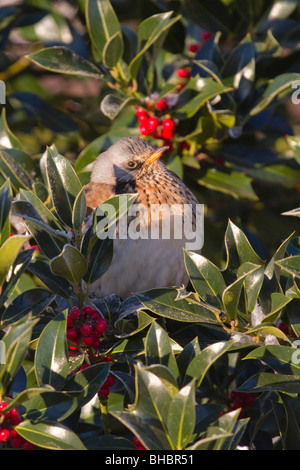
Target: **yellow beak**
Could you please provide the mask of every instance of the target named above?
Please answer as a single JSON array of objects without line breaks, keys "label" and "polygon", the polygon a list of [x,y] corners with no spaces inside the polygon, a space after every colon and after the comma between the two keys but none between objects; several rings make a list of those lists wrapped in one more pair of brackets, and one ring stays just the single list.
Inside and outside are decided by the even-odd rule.
[{"label": "yellow beak", "polygon": [[150,155],[146,160],[144,163],[144,165],[149,165],[151,164],[163,155],[163,153],[170,147],[166,146],[162,146],[153,151]]}]

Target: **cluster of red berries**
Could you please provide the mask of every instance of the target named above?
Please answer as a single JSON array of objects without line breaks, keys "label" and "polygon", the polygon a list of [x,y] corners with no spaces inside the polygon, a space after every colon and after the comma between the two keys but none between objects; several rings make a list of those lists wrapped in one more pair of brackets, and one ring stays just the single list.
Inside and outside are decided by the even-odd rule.
[{"label": "cluster of red berries", "polygon": [[[139,130],[141,135],[146,136],[151,135],[155,138],[164,140],[164,145],[168,145],[171,150],[172,146],[171,141],[175,133],[176,123],[174,119],[172,119],[168,113],[172,105],[167,96],[154,101],[148,100],[146,105],[148,109],[145,109],[141,106],[137,107],[136,111],[136,115],[139,122]],[[179,81],[177,84],[177,92],[179,92],[186,84],[190,74],[189,70],[185,68],[181,68],[174,73]]]},{"label": "cluster of red berries", "polygon": [[[114,385],[115,381],[114,377],[110,374],[108,376],[103,384],[98,391],[98,395],[103,398],[108,396],[110,392],[110,388]],[[112,362],[113,360],[110,356],[106,356],[105,358],[98,361],[99,362]],[[84,363],[80,368],[80,370],[84,370],[86,368],[90,367],[90,364]]]},{"label": "cluster of red berries", "polygon": [[34,448],[34,445],[20,436],[14,428],[23,421],[19,414],[17,408],[12,408],[5,413],[5,408],[9,405],[4,400],[0,404],[0,445],[2,444],[9,443],[11,447],[16,448],[23,448],[27,450],[30,450]]},{"label": "cluster of red berries", "polygon": [[107,325],[106,319],[102,318],[98,311],[90,306],[85,306],[83,309],[83,316],[79,307],[74,306],[70,310],[67,317],[67,339],[80,346],[90,346],[95,349],[100,348],[100,339],[106,331]]},{"label": "cluster of red berries", "polygon": [[[152,115],[143,108],[138,106],[136,113],[138,120],[140,124],[139,129],[141,135],[152,135],[156,138],[165,140],[169,140],[173,137],[176,125],[174,120],[170,118],[161,120],[157,117]],[[157,103],[158,107],[162,108],[167,105],[167,101],[164,99],[160,99]]]}]

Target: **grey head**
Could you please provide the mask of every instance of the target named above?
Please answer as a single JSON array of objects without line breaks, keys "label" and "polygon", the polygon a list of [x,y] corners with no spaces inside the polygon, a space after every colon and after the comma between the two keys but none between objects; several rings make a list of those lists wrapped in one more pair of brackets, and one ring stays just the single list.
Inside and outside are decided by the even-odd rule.
[{"label": "grey head", "polygon": [[161,147],[157,149],[144,140],[138,137],[127,137],[121,139],[111,146],[104,152],[98,156],[94,164],[91,176],[91,182],[96,183],[105,183],[114,185],[118,182],[127,183],[137,178],[142,169],[151,164],[159,158],[168,147]]}]

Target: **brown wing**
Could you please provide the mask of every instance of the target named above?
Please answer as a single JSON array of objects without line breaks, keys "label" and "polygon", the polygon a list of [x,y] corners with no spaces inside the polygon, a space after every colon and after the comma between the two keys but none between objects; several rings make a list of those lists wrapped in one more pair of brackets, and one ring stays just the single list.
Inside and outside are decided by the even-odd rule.
[{"label": "brown wing", "polygon": [[111,197],[114,196],[114,191],[112,186],[108,184],[90,182],[90,183],[85,186],[85,193],[87,205],[88,208],[93,209],[97,208],[99,204],[100,204]]},{"label": "brown wing", "polygon": [[85,219],[83,223],[82,229],[84,234],[91,224],[93,219],[93,212],[100,204],[114,195],[114,191],[111,185],[100,183],[93,183],[91,182],[85,186],[85,193],[87,206],[87,210]]}]

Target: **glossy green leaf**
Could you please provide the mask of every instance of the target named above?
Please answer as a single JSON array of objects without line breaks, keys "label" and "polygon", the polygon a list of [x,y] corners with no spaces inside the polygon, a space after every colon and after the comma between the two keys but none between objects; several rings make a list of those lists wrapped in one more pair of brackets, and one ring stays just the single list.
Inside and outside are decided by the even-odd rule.
[{"label": "glossy green leaf", "polygon": [[300,364],[298,351],[295,347],[283,345],[267,345],[265,346],[261,346],[252,350],[251,352],[246,355],[244,359],[246,360],[248,359],[259,360],[263,362],[272,368],[279,374],[291,375],[300,376]]},{"label": "glossy green leaf", "polygon": [[91,284],[97,280],[106,272],[110,265],[113,257],[113,240],[109,238],[103,239],[105,240],[97,239],[93,246],[93,247],[88,257],[88,264],[86,272],[83,278],[87,284]]},{"label": "glossy green leaf", "polygon": [[9,128],[7,121],[6,114],[6,109],[7,108],[3,107],[0,119],[0,148],[6,148],[10,149],[15,148],[22,150],[23,150],[23,146],[20,141],[13,133]]},{"label": "glossy green leaf", "polygon": [[89,77],[99,79],[103,78],[103,74],[101,72],[95,65],[64,46],[53,46],[39,50],[39,51],[29,55],[28,58],[34,63],[48,70],[59,73],[78,76]]},{"label": "glossy green leaf", "polygon": [[[189,302],[188,298],[186,299],[181,299],[177,300],[177,295],[178,293],[176,289],[163,288],[161,289],[154,289],[135,295],[145,307],[157,315],[179,321],[186,322],[200,322],[216,324],[219,323],[211,307],[201,302]],[[218,310],[216,308],[215,313],[218,314]]]},{"label": "glossy green leaf", "polygon": [[60,390],[65,383],[68,372],[68,356],[66,336],[66,320],[67,314],[64,312],[49,322],[43,330],[39,338],[34,361],[36,378],[39,386],[46,384],[53,386],[55,390]]},{"label": "glossy green leaf", "polygon": [[197,95],[188,100],[188,102],[177,108],[176,112],[176,116],[180,119],[192,118],[203,105],[210,100],[217,96],[228,92],[232,89],[209,78],[198,78],[193,86],[197,91]]},{"label": "glossy green leaf", "polygon": [[180,375],[180,382],[182,385],[186,384],[189,380],[190,378],[186,376],[187,367],[194,357],[200,353],[200,348],[198,338],[195,338],[195,339],[188,343],[178,355],[176,358],[176,360]]},{"label": "glossy green leaf", "polygon": [[99,55],[100,58],[107,67],[112,67],[117,64],[121,57],[123,52],[123,41],[119,21],[115,12],[109,0],[88,0],[86,3],[86,21],[89,34],[93,45]]},{"label": "glossy green leaf", "polygon": [[197,380],[197,386],[200,386],[208,370],[213,364],[216,360],[224,354],[229,351],[233,343],[230,341],[225,341],[221,342],[217,342],[205,348],[198,354],[192,359],[187,368],[186,372],[186,376],[191,378],[195,377]]},{"label": "glossy green leaf", "polygon": [[111,365],[110,363],[98,363],[100,364],[95,364],[82,370],[78,371],[69,378],[65,385],[64,390],[72,392],[80,392],[81,396],[80,402],[78,404],[79,407],[83,407],[87,403],[93,398],[105,381],[109,373]]},{"label": "glossy green leaf", "polygon": [[60,253],[64,243],[68,242],[66,235],[66,233],[51,227],[44,221],[38,213],[35,207],[31,202],[22,200],[12,202],[12,211],[15,216],[22,218],[26,227],[36,242],[39,248],[48,258],[52,258]]},{"label": "glossy green leaf", "polygon": [[35,259],[28,267],[29,272],[36,276],[50,289],[55,293],[61,296],[66,298],[70,298],[72,294],[72,287],[70,283],[65,279],[52,273],[48,263],[43,260],[39,259]]},{"label": "glossy green leaf", "polygon": [[64,425],[53,422],[33,421],[25,420],[16,427],[17,432],[25,439],[41,448],[52,450],[86,450],[85,446],[75,432],[72,431]]},{"label": "glossy green leaf", "polygon": [[248,275],[254,284],[258,284],[254,287],[258,287],[254,293],[249,293],[248,295],[249,307],[254,308],[261,284],[262,280],[263,272],[261,266],[253,265],[249,262],[248,267],[249,271],[246,271],[246,273],[241,275],[231,284],[226,288],[223,294],[223,302],[226,312],[230,319],[237,319],[238,309],[241,293],[244,286],[247,281]]},{"label": "glossy green leaf", "polygon": [[249,114],[250,116],[254,116],[262,111],[268,106],[283,92],[287,93],[291,90],[291,86],[295,80],[299,79],[299,74],[295,73],[285,73],[277,76],[272,80],[266,88],[263,94],[261,101],[257,105],[253,107]]},{"label": "glossy green leaf", "polygon": [[253,249],[243,231],[238,227],[230,220],[229,220],[225,235],[225,245],[227,257],[227,262],[226,269],[231,268],[229,269],[235,270],[242,264],[247,262],[262,266],[263,262]]},{"label": "glossy green leaf", "polygon": [[146,365],[157,364],[166,365],[177,379],[179,373],[177,365],[170,341],[168,334],[165,331],[157,322],[153,322],[148,332],[146,338],[145,345]]},{"label": "glossy green leaf", "polygon": [[[0,257],[1,261],[0,268],[0,287],[4,282],[12,273],[10,273],[10,269],[23,245],[29,238],[29,236],[21,235],[16,235],[7,239],[0,248]],[[0,288],[1,293],[1,287]]]},{"label": "glossy green leaf", "polygon": [[119,31],[109,38],[104,47],[102,54],[102,59],[105,66],[109,67],[113,67],[119,62],[121,57],[122,57],[124,45],[123,44],[123,39],[121,31]]},{"label": "glossy green leaf", "polygon": [[14,158],[14,152],[10,149],[0,149],[0,171],[5,178],[9,178],[13,187],[16,191],[20,189],[26,189],[31,188],[32,182],[29,174],[19,162]]},{"label": "glossy green leaf", "polygon": [[0,187],[0,247],[8,237],[10,232],[10,217],[9,219],[10,214],[12,198],[13,197],[11,187],[9,181],[7,181]]},{"label": "glossy green leaf", "polygon": [[299,393],[300,389],[300,376],[291,375],[285,374],[275,374],[267,372],[263,372],[261,373],[255,374],[248,379],[241,385],[237,389],[237,391],[245,392],[249,392],[256,393],[261,392],[280,391],[288,393]]},{"label": "glossy green leaf", "polygon": [[88,267],[87,263],[83,255],[76,248],[71,245],[65,245],[62,252],[57,256],[50,261],[50,268],[53,274],[60,276],[72,283],[77,285],[85,275],[87,271]]},{"label": "glossy green leaf", "polygon": [[[129,337],[139,333],[150,325],[155,321],[155,318],[142,311],[137,312],[138,316],[138,320],[137,325],[134,329],[130,329],[129,331],[122,331],[122,322],[124,318],[120,315],[117,320],[115,324],[115,326],[118,332],[116,334],[115,332],[115,337],[121,339]],[[129,314],[132,315],[133,311]]]},{"label": "glossy green leaf", "polygon": [[194,431],[196,420],[195,395],[195,380],[193,380],[180,390],[172,400],[170,404],[167,421],[167,425],[169,433],[175,448],[179,450],[184,449],[192,439]]},{"label": "glossy green leaf", "polygon": [[56,421],[61,422],[73,413],[76,409],[80,400],[81,393],[73,392],[57,391],[49,387],[41,387],[39,388],[28,388],[19,394],[16,398],[10,405],[10,409],[17,406],[23,419],[37,420],[39,419]]},{"label": "glossy green leaf", "polygon": [[170,394],[162,381],[154,374],[146,370],[141,365],[136,365],[136,398],[135,402],[128,411],[117,411],[111,413],[114,417],[121,421],[121,423],[130,429],[140,440],[147,449],[166,450],[174,449],[170,437],[166,431],[165,427],[165,423],[167,419],[170,402]]},{"label": "glossy green leaf", "polygon": [[197,441],[192,445],[187,448],[188,451],[201,450],[214,450],[215,444],[218,444],[219,441],[232,436],[232,434],[224,431],[225,430],[219,429],[221,428],[214,427],[214,431],[212,435],[209,435],[209,437],[204,437],[204,438]]},{"label": "glossy green leaf", "polygon": [[0,305],[3,305],[7,300],[12,290],[17,284],[22,275],[28,267],[30,263],[35,249],[31,247],[31,249],[20,251],[11,267],[12,274],[6,282],[2,286],[2,292],[0,298]]},{"label": "glossy green leaf", "polygon": [[243,274],[248,274],[245,278],[244,284],[244,288],[246,304],[247,313],[252,312],[255,307],[263,284],[264,278],[264,266],[257,266],[251,263],[243,263],[240,267],[237,272],[238,277],[245,275]]},{"label": "glossy green leaf", "polygon": [[265,275],[269,278],[267,279],[272,279],[272,278],[274,274],[279,281],[280,275],[280,267],[275,265],[275,262],[280,260],[285,257],[286,250],[293,236],[293,234],[290,235],[290,236],[283,241],[267,265],[265,269]]},{"label": "glossy green leaf", "polygon": [[185,265],[191,282],[196,292],[198,293],[202,300],[210,304],[218,307],[222,307],[222,294],[226,287],[226,284],[220,270],[211,262],[206,258],[196,253],[184,250]]},{"label": "glossy green leaf", "polygon": [[271,312],[266,315],[263,319],[261,323],[261,324],[269,322],[273,322],[277,319],[281,312],[292,300],[292,298],[280,293],[281,292],[273,292],[271,295]]},{"label": "glossy green leaf", "polygon": [[72,217],[72,222],[74,230],[81,231],[83,222],[86,215],[87,207],[84,188],[82,188],[80,192],[78,194],[75,200],[73,208]]},{"label": "glossy green leaf", "polygon": [[7,387],[11,382],[22,365],[28,351],[29,345],[32,335],[33,328],[37,322],[37,319],[33,319],[29,316],[26,316],[13,325],[2,338],[5,345],[5,350],[6,352],[4,364],[0,364],[0,395],[3,396]]},{"label": "glossy green leaf", "polygon": [[275,264],[281,268],[284,271],[298,278],[300,278],[300,255],[297,255],[289,257],[276,261]]},{"label": "glossy green leaf", "polygon": [[112,120],[114,120],[121,111],[126,107],[133,104],[138,103],[137,99],[133,97],[128,97],[127,99],[121,98],[115,95],[108,93],[102,100],[100,106],[100,108],[103,114],[107,117]]},{"label": "glossy green leaf", "polygon": [[15,298],[5,311],[3,315],[1,320],[6,323],[10,323],[15,322],[22,318],[30,312],[31,312],[34,317],[42,313],[45,309],[55,298],[55,294],[43,288],[38,288],[29,289],[24,292]]},{"label": "glossy green leaf", "polygon": [[81,191],[82,187],[77,175],[72,166],[63,156],[59,155],[54,148],[47,148],[46,167],[48,182],[51,192],[51,197],[58,216],[67,226],[72,227],[72,221],[73,205],[78,194]]},{"label": "glossy green leaf", "polygon": [[43,202],[33,191],[26,190],[20,189],[20,200],[24,200],[32,204],[35,210],[42,220],[53,228],[57,230],[63,231],[63,227],[55,215],[48,208]]},{"label": "glossy green leaf", "polygon": [[102,238],[102,233],[107,232],[111,229],[113,235],[117,223],[120,218],[127,213],[129,208],[133,204],[137,197],[137,194],[121,194],[123,195],[114,196],[108,199],[99,205],[96,210],[96,227],[95,231],[98,238]]},{"label": "glossy green leaf", "polygon": [[274,337],[284,341],[287,343],[291,344],[291,340],[287,337],[285,333],[278,328],[272,325],[262,324],[261,324],[248,330],[247,333],[254,336],[260,336],[260,335],[264,336],[269,335],[274,336]]},{"label": "glossy green leaf", "polygon": [[[214,446],[214,450],[235,450],[237,446],[240,442],[241,438],[244,433],[247,424],[250,419],[239,419],[240,410],[236,409],[220,416],[217,423],[218,427],[224,431],[230,433],[230,437],[224,438],[222,440],[218,440]],[[209,435],[209,429],[207,433]]]},{"label": "glossy green leaf", "polygon": [[199,184],[213,190],[219,191],[223,193],[232,195],[235,199],[244,198],[254,201],[258,199],[257,195],[256,195],[251,183],[252,181],[248,176],[243,173],[235,171],[231,171],[230,173],[219,171],[214,168],[212,169],[208,169],[205,174],[202,178],[197,180]]},{"label": "glossy green leaf", "polygon": [[147,18],[139,24],[137,34],[138,32],[138,51],[136,55],[129,65],[129,72],[132,78],[136,78],[140,66],[144,55],[149,48],[157,42],[162,35],[172,27],[180,18],[180,16],[172,17],[172,11],[166,11],[168,12],[161,13],[151,16]]}]

